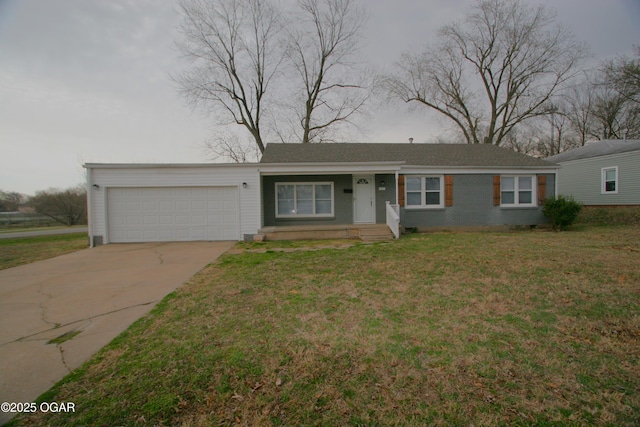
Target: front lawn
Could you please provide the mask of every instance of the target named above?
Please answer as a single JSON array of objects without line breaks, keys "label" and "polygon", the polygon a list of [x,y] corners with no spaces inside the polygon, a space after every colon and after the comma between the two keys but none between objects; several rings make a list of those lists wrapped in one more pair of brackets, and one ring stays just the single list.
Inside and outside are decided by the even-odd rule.
[{"label": "front lawn", "polygon": [[26,264],[80,250],[88,247],[88,239],[86,234],[80,233],[74,233],[70,234],[0,239],[0,270]]},{"label": "front lawn", "polygon": [[394,242],[335,249],[277,252],[278,242],[259,245],[267,251],[251,252],[248,244],[207,267],[89,361],[40,399],[47,402],[75,402],[76,413],[40,413],[19,419],[18,425],[172,425],[176,426],[417,425],[593,425],[634,426],[640,424],[640,227],[583,227],[578,231],[559,233],[548,232],[441,234],[411,235]]}]

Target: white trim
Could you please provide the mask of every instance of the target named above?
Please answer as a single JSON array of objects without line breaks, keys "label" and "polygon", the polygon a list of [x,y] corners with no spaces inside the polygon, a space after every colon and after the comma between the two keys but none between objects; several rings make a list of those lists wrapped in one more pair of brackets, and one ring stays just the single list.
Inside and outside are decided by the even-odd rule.
[{"label": "white trim", "polygon": [[87,223],[89,242],[89,247],[92,248],[96,245],[94,245],[93,222],[94,222],[93,217],[93,196],[92,192],[94,189],[92,183],[92,170],[87,168],[86,176],[87,180],[86,184],[87,204]]},{"label": "white trim", "polygon": [[[537,207],[537,180],[536,175],[500,175],[500,207],[507,208],[520,208]],[[519,178],[531,178],[531,203],[520,203],[519,198]],[[502,182],[503,178],[514,178],[514,188],[512,191],[514,194],[514,203],[503,203],[502,194],[505,190],[504,191]]]},{"label": "white trim", "polygon": [[[619,190],[619,175],[618,166],[610,166],[601,168],[601,195],[605,195],[618,194]],[[615,191],[606,191],[606,172],[614,169],[615,173]]]},{"label": "white trim", "polygon": [[400,173],[406,175],[467,175],[471,174],[478,175],[519,175],[542,174],[554,174],[558,172],[559,167],[541,168],[514,167],[506,168],[498,168],[494,167],[488,168],[480,168],[476,167],[472,168],[462,167],[441,167],[435,168],[423,166],[402,167]]},{"label": "white trim", "polygon": [[108,202],[107,192],[110,187],[106,186],[101,186],[102,196],[103,215],[104,221],[104,227],[105,233],[103,237],[104,244],[109,244],[110,240],[109,235],[110,237],[109,217]]},{"label": "white trim", "polygon": [[373,174],[392,173],[398,171],[403,162],[394,162],[348,163],[313,163],[291,164],[261,164],[257,171],[264,176],[287,174],[292,175],[320,175],[343,174]]},{"label": "white trim", "polygon": [[86,163],[82,166],[87,169],[165,169],[169,168],[174,169],[188,169],[209,168],[213,169],[240,168],[244,169],[249,168],[257,169],[260,164],[258,163]]},{"label": "white trim", "polygon": [[[441,209],[445,207],[444,200],[444,175],[433,175],[430,174],[426,175],[405,175],[405,209],[411,210],[414,209]],[[439,178],[439,202],[437,205],[433,204],[426,204],[426,193],[430,191],[426,190],[425,178]],[[421,205],[410,205],[408,202],[408,197],[409,189],[408,180],[412,178],[420,178],[420,182],[421,188],[419,192],[421,196]],[[419,191],[411,191],[413,194]],[[435,192],[434,190],[429,192]]]},{"label": "white trim", "polygon": [[[324,182],[276,182],[274,186],[275,196],[274,194],[275,206],[275,217],[278,218],[331,218],[335,217],[335,198],[334,183],[330,181]],[[294,185],[294,207],[297,206],[295,186],[302,185],[310,185],[314,187],[313,194],[313,207],[315,211],[315,204],[316,200],[315,195],[315,186],[320,185],[330,185],[331,189],[331,212],[327,214],[280,214],[278,211],[278,185]]]}]

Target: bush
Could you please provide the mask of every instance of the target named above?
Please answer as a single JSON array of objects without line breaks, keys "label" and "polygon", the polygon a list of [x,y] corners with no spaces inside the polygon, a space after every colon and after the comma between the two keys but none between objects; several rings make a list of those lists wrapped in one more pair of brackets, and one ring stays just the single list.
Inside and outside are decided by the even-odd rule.
[{"label": "bush", "polygon": [[583,206],[571,196],[560,196],[548,198],[545,200],[542,212],[544,216],[550,219],[552,227],[555,231],[566,230],[567,227],[574,223]]}]

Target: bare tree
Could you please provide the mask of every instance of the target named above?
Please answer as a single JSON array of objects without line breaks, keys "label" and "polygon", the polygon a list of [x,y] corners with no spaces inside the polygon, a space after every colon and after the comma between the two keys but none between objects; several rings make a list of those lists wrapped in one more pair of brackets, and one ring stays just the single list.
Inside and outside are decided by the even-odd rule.
[{"label": "bare tree", "polygon": [[302,132],[301,139],[302,143],[321,142],[327,138],[328,131],[349,123],[355,114],[361,111],[369,96],[368,84],[365,77],[358,77],[358,72],[353,61],[357,52],[361,33],[366,20],[366,15],[363,10],[357,8],[353,0],[298,0],[300,12],[294,17],[297,23],[290,32],[288,56],[301,87],[297,99],[299,103],[294,109],[298,117]]},{"label": "bare tree", "polygon": [[561,107],[565,115],[569,121],[569,125],[572,131],[576,136],[579,146],[583,146],[592,138],[594,121],[593,112],[594,105],[596,98],[596,88],[589,73],[585,73],[584,78],[576,81],[570,85],[563,95]]},{"label": "bare tree", "polygon": [[592,121],[590,129],[590,135],[597,139],[617,139],[636,138],[640,137],[640,107],[608,85],[604,84],[595,88],[597,92],[591,109]]},{"label": "bare tree", "polygon": [[236,163],[240,163],[255,162],[259,160],[261,152],[256,144],[242,140],[238,133],[224,132],[217,132],[204,143],[204,150],[206,155],[212,160],[226,159]]},{"label": "bare tree", "polygon": [[[278,138],[285,143],[295,138],[303,142],[321,142],[336,138],[344,125],[353,124],[353,119],[363,108],[370,94],[369,80],[354,61],[366,15],[363,11],[355,6],[355,0],[298,0],[295,12],[287,13],[273,0],[179,0],[184,21],[181,27],[182,39],[177,45],[185,57],[192,61],[191,68],[174,78],[187,100],[194,106],[216,115],[220,125],[239,124],[248,131],[260,153],[270,138]],[[221,138],[219,132],[205,143],[205,150],[216,158],[223,157],[236,161],[253,157],[246,144],[238,144],[242,137]]]},{"label": "bare tree", "polygon": [[25,200],[25,196],[19,193],[15,192],[5,192],[0,189],[0,212],[13,212],[17,211],[19,207],[23,204]]},{"label": "bare tree", "polygon": [[481,0],[461,23],[446,25],[439,30],[436,45],[420,54],[405,53],[398,65],[398,72],[385,80],[391,94],[408,103],[419,103],[449,118],[463,134],[467,143],[488,143],[499,145],[521,123],[529,119],[547,114],[545,107],[562,86],[575,75],[578,65],[585,55],[585,47],[576,42],[566,29],[555,23],[555,14],[543,6],[531,6],[515,0]]},{"label": "bare tree", "polygon": [[181,29],[183,39],[177,45],[185,57],[192,61],[191,68],[176,78],[184,96],[194,105],[226,118],[226,123],[235,123],[244,127],[251,135],[261,153],[265,149],[264,121],[268,94],[270,87],[282,61],[283,53],[279,48],[278,35],[281,29],[278,12],[265,0],[181,0],[180,5],[184,20]]},{"label": "bare tree", "polygon": [[84,187],[80,187],[70,188],[64,191],[53,189],[38,192],[28,201],[37,213],[51,218],[63,224],[70,226],[78,224],[86,224],[87,218],[87,204],[86,191]]},{"label": "bare tree", "polygon": [[634,47],[636,58],[631,58],[624,56],[619,57],[604,64],[603,69],[604,74],[607,81],[618,93],[626,99],[636,104],[640,104],[640,44]]}]

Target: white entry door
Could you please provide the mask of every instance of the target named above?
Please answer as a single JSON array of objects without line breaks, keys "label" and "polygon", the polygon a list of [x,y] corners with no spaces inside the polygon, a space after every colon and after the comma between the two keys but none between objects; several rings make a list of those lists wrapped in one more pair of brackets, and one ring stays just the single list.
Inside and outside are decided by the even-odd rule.
[{"label": "white entry door", "polygon": [[354,198],[354,223],[375,223],[375,197],[374,176],[353,176]]}]

